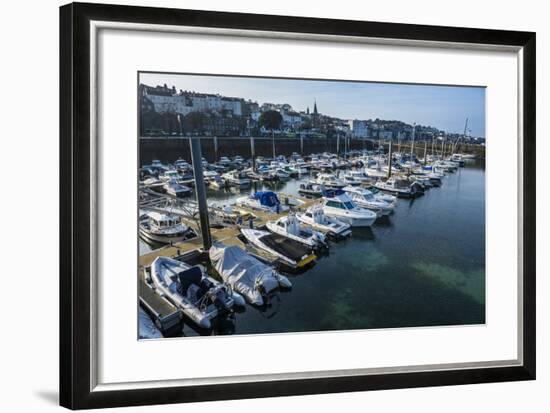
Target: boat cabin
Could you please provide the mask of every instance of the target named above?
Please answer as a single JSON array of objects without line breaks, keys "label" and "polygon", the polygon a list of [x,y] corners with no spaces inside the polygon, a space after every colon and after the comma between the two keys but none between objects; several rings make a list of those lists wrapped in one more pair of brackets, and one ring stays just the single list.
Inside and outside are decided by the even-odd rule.
[{"label": "boat cabin", "polygon": [[173,215],[164,214],[156,212],[147,212],[147,216],[149,223],[152,228],[164,229],[172,227],[179,224],[180,222],[179,218]]},{"label": "boat cabin", "polygon": [[335,208],[345,210],[352,210],[357,209],[351,198],[342,191],[327,191],[327,195],[325,199],[324,206],[330,208]]}]

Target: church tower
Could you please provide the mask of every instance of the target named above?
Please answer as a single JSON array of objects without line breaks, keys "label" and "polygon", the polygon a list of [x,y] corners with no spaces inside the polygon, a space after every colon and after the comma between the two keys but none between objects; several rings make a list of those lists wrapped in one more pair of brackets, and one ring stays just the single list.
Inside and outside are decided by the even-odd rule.
[{"label": "church tower", "polygon": [[314,105],[312,117],[312,124],[314,128],[319,128],[320,126],[320,119],[317,107],[316,100],[314,101]]}]

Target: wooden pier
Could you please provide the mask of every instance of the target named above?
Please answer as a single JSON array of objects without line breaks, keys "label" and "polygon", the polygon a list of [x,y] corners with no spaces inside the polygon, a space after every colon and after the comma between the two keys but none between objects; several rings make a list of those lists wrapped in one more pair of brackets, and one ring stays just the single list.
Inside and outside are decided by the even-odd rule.
[{"label": "wooden pier", "polygon": [[[184,209],[181,205],[169,210],[158,202],[146,202],[141,205],[141,209],[162,212],[167,212],[179,216],[181,221],[193,229],[198,235],[194,238],[173,243],[141,255],[139,259],[138,277],[139,303],[146,310],[159,330],[166,336],[178,334],[183,326],[184,317],[181,311],[166,299],[156,293],[151,281],[148,277],[148,272],[153,261],[160,256],[176,258],[181,257],[199,256],[205,253],[198,221],[194,216],[195,204],[190,199]],[[220,228],[211,228],[211,238],[214,243],[219,242],[229,246],[236,245],[261,260],[278,265],[278,259],[265,251],[257,248],[251,244],[243,242],[239,228],[248,228],[248,221],[240,225],[233,225]],[[248,212],[254,216],[254,228],[264,228],[266,223],[271,220],[275,220],[288,214],[288,212],[276,214],[244,207],[239,207],[240,210]],[[304,199],[285,195],[281,195],[282,200],[293,198],[300,201],[300,206],[293,207],[293,211],[300,211],[319,203],[320,199]],[[173,199],[160,195],[158,201],[164,200],[173,201]]]}]

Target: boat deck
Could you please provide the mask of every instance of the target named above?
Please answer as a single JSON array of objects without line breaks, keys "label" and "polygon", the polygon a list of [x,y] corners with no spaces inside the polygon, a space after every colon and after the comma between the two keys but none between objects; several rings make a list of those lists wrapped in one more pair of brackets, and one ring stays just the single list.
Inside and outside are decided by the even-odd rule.
[{"label": "boat deck", "polygon": [[159,330],[166,336],[177,334],[181,331],[182,325],[182,316],[181,311],[165,299],[155,293],[151,287],[148,284],[145,278],[145,271],[140,270],[138,280],[138,292],[140,304],[149,315]]}]

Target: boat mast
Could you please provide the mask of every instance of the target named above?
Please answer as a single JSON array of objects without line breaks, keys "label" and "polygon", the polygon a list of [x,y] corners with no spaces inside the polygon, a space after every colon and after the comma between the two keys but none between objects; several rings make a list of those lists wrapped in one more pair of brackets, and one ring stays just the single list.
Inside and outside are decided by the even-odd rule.
[{"label": "boat mast", "polygon": [[415,135],[415,131],[416,123],[413,123],[412,139],[411,152],[411,160],[412,162],[414,151]]},{"label": "boat mast", "polygon": [[[465,141],[468,125],[468,118],[467,116],[465,123],[464,131],[462,137],[463,135],[463,137]],[[453,153],[456,153],[457,147],[458,149],[458,144],[460,140],[460,135],[457,139],[455,144],[453,148]]]},{"label": "boat mast", "polygon": [[424,150],[423,164],[426,165],[427,149],[427,141],[425,141]]},{"label": "boat mast", "polygon": [[388,156],[389,154],[388,161],[388,173],[387,177],[389,178],[391,177],[392,167],[392,155],[393,157],[392,149],[393,139],[390,139],[389,146],[389,151]]}]

